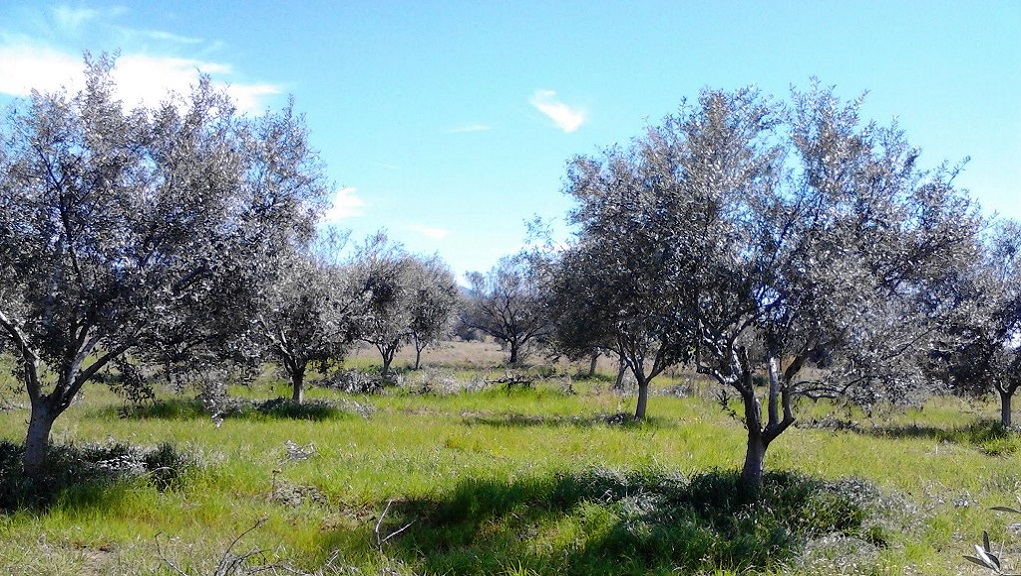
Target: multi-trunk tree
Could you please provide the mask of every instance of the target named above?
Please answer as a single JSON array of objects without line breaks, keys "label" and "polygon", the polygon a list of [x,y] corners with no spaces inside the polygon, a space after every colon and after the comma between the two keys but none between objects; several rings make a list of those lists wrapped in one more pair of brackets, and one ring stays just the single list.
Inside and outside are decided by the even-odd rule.
[{"label": "multi-trunk tree", "polygon": [[238,300],[259,289],[251,283],[277,248],[312,237],[316,213],[323,208],[327,191],[314,153],[308,147],[304,123],[290,109],[251,118],[238,116],[230,99],[204,78],[187,96],[171,95],[159,106],[129,110],[118,99],[111,73],[115,62],[106,56],[86,59],[86,86],[78,92],[36,93],[9,112],[3,124],[0,146],[0,337],[16,358],[15,371],[31,401],[31,413],[26,439],[25,472],[34,477],[42,470],[54,420],[69,407],[84,385],[115,359],[168,333],[188,334],[179,327],[199,317],[186,312],[212,303]]},{"label": "multi-trunk tree", "polygon": [[357,251],[352,268],[356,278],[355,287],[362,295],[366,305],[366,315],[361,324],[359,338],[377,349],[382,358],[381,378],[388,378],[395,354],[407,344],[413,344],[416,352],[415,369],[419,368],[422,350],[448,333],[459,299],[456,283],[448,267],[437,257],[426,258],[410,254],[401,246],[390,242],[383,233],[379,233],[367,239]]},{"label": "multi-trunk tree", "polygon": [[[577,304],[601,319],[596,335],[614,334],[622,346],[652,352],[629,359],[638,380],[672,363],[687,362],[739,395],[748,436],[742,480],[750,489],[759,487],[767,447],[795,421],[793,399],[796,395],[842,396],[867,404],[882,400],[903,401],[922,389],[921,363],[935,334],[935,319],[946,312],[945,286],[952,271],[974,256],[974,238],[980,222],[968,200],[951,186],[952,170],[921,171],[914,165],[917,155],[897,129],[859,123],[859,102],[840,103],[830,91],[817,88],[797,94],[787,109],[748,89],[734,92],[709,91],[636,141],[630,150],[611,149],[603,159],[575,159],[566,190],[580,202],[571,219],[578,225],[578,241],[565,255],[565,262],[587,279],[562,286],[566,298],[577,292]],[[805,378],[805,366],[821,367],[822,378]],[[756,389],[753,376],[765,371],[769,386]]]}]

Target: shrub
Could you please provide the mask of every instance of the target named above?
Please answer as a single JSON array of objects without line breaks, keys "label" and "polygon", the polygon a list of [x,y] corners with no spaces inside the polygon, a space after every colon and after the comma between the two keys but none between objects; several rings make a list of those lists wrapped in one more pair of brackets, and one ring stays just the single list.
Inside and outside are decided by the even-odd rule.
[{"label": "shrub", "polygon": [[373,394],[382,393],[384,386],[383,381],[377,376],[370,375],[357,370],[340,370],[318,381],[317,385],[327,388],[334,389],[353,394]]},{"label": "shrub", "polygon": [[87,495],[121,482],[145,481],[161,491],[177,487],[188,470],[197,465],[192,457],[167,443],[148,449],[122,443],[74,445],[52,445],[48,453],[45,468],[40,480],[34,483],[25,478],[22,470],[23,446],[7,441],[0,441],[0,509],[9,511],[27,507],[45,507],[56,501],[62,494],[74,492]]}]

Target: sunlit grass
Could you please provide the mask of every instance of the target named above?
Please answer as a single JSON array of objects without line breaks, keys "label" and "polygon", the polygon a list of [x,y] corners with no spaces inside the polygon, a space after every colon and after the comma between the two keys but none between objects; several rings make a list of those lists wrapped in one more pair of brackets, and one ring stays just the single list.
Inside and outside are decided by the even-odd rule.
[{"label": "sunlit grass", "polygon": [[[114,485],[102,494],[69,493],[45,510],[24,510],[0,517],[0,572],[62,574],[171,573],[156,552],[157,537],[167,557],[205,574],[233,538],[263,518],[267,519],[240,544],[262,548],[302,569],[316,570],[333,557],[334,565],[376,575],[384,565],[401,573],[467,573],[481,565],[485,573],[512,574],[560,572],[571,558],[585,566],[578,549],[608,540],[629,516],[620,500],[582,500],[551,515],[526,500],[472,528],[486,538],[463,540],[465,559],[432,560],[416,527],[380,546],[377,540],[413,521],[419,526],[435,522],[429,503],[439,506],[466,498],[466,482],[507,490],[537,482],[545,487],[601,469],[648,475],[649,487],[667,476],[688,479],[713,470],[734,471],[740,467],[744,444],[743,425],[720,409],[708,385],[682,373],[658,381],[649,408],[650,422],[631,425],[614,416],[632,412],[635,398],[610,392],[612,366],[601,364],[602,378],[564,380],[562,368],[554,378],[536,378],[531,387],[486,385],[503,371],[495,365],[461,366],[457,370],[433,369],[432,375],[463,386],[475,381],[482,390],[467,393],[452,385],[423,395],[413,372],[405,375],[404,386],[367,397],[311,387],[307,398],[348,407],[335,417],[313,420],[245,414],[217,421],[197,408],[188,391],[183,397],[161,392],[158,406],[118,418],[122,401],[103,387],[89,386],[82,400],[57,421],[53,437],[57,443],[120,442],[152,447],[167,441],[200,462],[179,487],[162,492],[140,481]],[[997,415],[995,403],[973,405],[941,398],[918,410],[869,416],[823,403],[803,403],[797,407],[802,422],[777,439],[767,454],[766,469],[833,482],[854,478],[868,481],[905,511],[883,546],[854,551],[851,543],[819,540],[810,546],[813,555],[784,557],[780,563],[756,566],[752,573],[953,574],[967,571],[960,558],[987,528],[995,542],[1010,541],[1005,519],[987,510],[992,505],[1013,503],[1021,490],[1021,466],[1016,462],[1017,434],[999,436],[986,423]],[[290,394],[280,380],[230,389],[231,395],[259,402]],[[24,408],[0,412],[0,439],[22,442],[27,412]],[[734,574],[734,565],[704,566],[704,573]],[[691,385],[687,398],[676,395],[678,384]],[[670,573],[671,566],[658,564],[649,570]],[[484,564],[471,564],[471,555],[484,555]],[[389,502],[396,503],[379,522]]]}]

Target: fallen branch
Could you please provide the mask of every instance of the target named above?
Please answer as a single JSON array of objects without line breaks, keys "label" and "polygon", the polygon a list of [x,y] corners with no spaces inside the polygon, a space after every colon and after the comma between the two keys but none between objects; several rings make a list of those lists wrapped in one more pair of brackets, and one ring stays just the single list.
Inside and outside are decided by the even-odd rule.
[{"label": "fallen branch", "polygon": [[384,510],[381,514],[375,526],[374,531],[377,547],[381,549],[384,544],[392,538],[402,533],[415,523],[415,520],[412,521],[382,538],[380,531],[382,524],[394,501],[392,498],[388,502]]}]

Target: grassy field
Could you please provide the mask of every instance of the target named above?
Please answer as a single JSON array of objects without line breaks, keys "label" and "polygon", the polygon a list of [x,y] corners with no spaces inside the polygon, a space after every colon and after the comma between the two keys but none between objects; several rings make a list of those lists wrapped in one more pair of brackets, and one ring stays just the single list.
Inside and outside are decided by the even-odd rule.
[{"label": "grassy field", "polygon": [[[260,565],[268,572],[330,574],[934,574],[988,574],[962,560],[986,529],[1007,558],[1021,558],[1021,538],[1011,533],[1010,518],[989,510],[990,506],[1016,504],[1021,491],[1018,437],[995,430],[996,406],[940,398],[922,409],[870,417],[821,404],[799,404],[800,424],[777,439],[767,455],[767,491],[758,505],[741,500],[732,483],[743,454],[744,429],[713,400],[713,386],[681,373],[657,381],[646,424],[622,424],[616,415],[633,410],[633,398],[609,392],[613,367],[603,363],[595,380],[566,377],[583,367],[563,365],[528,388],[487,383],[504,376],[501,351],[490,344],[457,344],[425,352],[425,370],[404,373],[398,385],[379,395],[350,395],[313,387],[306,397],[329,408],[297,419],[280,412],[245,411],[217,422],[200,410],[193,393],[160,395],[160,405],[120,417],[121,400],[100,385],[87,387],[82,399],[57,421],[53,438],[57,444],[123,443],[152,448],[166,442],[196,462],[170,489],[160,490],[147,477],[69,488],[46,508],[22,508],[0,515],[0,574],[244,574]],[[23,398],[8,392],[0,418],[0,440],[22,443],[27,415]],[[255,386],[230,388],[233,397],[261,400],[288,394],[284,382],[268,377]],[[348,360],[348,367],[369,368],[379,362],[367,351]],[[530,373],[547,375],[554,370],[536,368]]]}]

